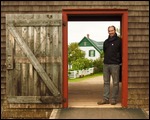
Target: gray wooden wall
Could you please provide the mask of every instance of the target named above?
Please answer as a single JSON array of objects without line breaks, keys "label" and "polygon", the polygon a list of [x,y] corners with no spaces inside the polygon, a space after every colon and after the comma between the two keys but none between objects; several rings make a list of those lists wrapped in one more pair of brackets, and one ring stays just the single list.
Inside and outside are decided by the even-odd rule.
[{"label": "gray wooden wall", "polygon": [[128,107],[141,107],[147,109],[148,109],[149,103],[149,2],[147,1],[37,1],[39,2],[33,1],[2,1],[1,4],[1,103],[5,103],[6,97],[6,65],[5,67],[6,59],[6,26],[5,21],[6,23],[6,19],[5,15],[8,14],[16,14],[20,13],[24,14],[29,13],[61,13],[63,8],[86,8],[111,9],[115,8],[118,9],[128,9],[128,20],[129,24],[128,29],[128,57],[129,55],[128,62]]}]

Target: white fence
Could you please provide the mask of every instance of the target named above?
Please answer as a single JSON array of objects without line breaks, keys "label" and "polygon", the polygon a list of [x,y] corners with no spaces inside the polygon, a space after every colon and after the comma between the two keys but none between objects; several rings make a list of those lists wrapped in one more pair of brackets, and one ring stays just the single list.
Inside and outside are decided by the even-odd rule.
[{"label": "white fence", "polygon": [[78,70],[73,71],[69,71],[68,76],[70,79],[78,78],[81,77],[92,74],[93,72],[94,74],[94,68],[91,68],[84,70],[85,69],[81,70],[76,71]]}]

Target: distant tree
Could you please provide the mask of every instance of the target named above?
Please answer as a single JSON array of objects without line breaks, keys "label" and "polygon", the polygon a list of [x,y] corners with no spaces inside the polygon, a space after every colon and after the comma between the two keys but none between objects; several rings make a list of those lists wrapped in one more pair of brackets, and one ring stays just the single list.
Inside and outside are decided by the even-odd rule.
[{"label": "distant tree", "polygon": [[102,49],[100,52],[100,58],[103,59],[104,57],[104,51]]},{"label": "distant tree", "polygon": [[75,61],[80,58],[84,58],[85,56],[85,52],[80,49],[77,42],[73,42],[75,43],[70,43],[68,47],[68,63],[71,64],[72,64],[72,61]]},{"label": "distant tree", "polygon": [[121,33],[120,28],[116,28],[116,32],[119,37],[121,37]]},{"label": "distant tree", "polygon": [[99,73],[103,72],[103,65],[104,55],[104,51],[102,51],[104,50],[100,51],[100,57],[93,61],[94,73]]}]

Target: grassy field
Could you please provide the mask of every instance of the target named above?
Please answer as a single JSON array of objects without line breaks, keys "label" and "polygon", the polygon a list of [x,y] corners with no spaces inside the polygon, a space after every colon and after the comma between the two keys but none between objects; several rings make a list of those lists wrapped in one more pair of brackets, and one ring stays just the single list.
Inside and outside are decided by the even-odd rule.
[{"label": "grassy field", "polygon": [[77,82],[88,79],[89,78],[97,77],[98,76],[102,76],[104,74],[102,73],[96,73],[98,74],[88,75],[81,78],[69,79],[67,80],[70,82]]}]

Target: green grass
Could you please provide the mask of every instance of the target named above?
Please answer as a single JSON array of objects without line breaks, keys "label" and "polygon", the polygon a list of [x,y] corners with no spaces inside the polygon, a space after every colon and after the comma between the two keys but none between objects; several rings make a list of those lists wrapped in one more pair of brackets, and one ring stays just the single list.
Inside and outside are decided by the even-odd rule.
[{"label": "green grass", "polygon": [[97,77],[98,76],[102,76],[104,74],[102,73],[96,73],[98,74],[88,75],[81,78],[69,79],[67,80],[70,82],[77,82],[85,80],[89,78]]}]

